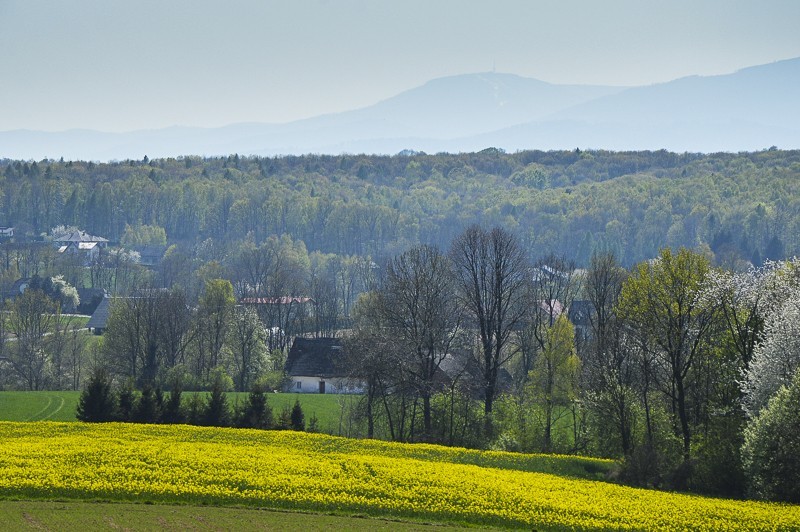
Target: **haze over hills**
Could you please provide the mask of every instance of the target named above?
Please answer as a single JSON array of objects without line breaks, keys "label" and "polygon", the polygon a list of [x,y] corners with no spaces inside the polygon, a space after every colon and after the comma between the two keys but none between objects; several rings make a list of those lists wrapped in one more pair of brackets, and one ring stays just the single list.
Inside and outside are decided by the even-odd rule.
[{"label": "haze over hills", "polygon": [[263,155],[318,153],[396,153],[404,149],[432,152],[475,151],[491,146],[509,150],[586,148],[620,150],[665,149],[678,152],[753,151],[774,145],[783,148],[800,148],[800,102],[795,93],[800,81],[800,58],[744,69],[732,74],[706,77],[693,76],[655,85],[632,88],[552,84],[509,74],[488,73],[463,75],[437,79],[366,108],[281,124],[241,123],[219,128],[176,127],[121,133],[107,133],[85,130],[46,132],[22,130],[0,132],[0,157],[19,159],[55,158],[101,160],[188,155],[220,155],[233,153]]}]

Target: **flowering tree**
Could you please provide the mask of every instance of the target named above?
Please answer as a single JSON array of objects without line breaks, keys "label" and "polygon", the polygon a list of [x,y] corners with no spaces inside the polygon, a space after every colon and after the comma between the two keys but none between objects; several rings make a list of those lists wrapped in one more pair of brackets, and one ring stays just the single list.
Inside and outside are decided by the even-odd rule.
[{"label": "flowering tree", "polygon": [[763,341],[756,345],[751,363],[746,372],[741,386],[745,395],[744,403],[747,413],[754,417],[766,406],[772,396],[784,385],[788,385],[800,365],[800,287],[787,287],[785,300],[769,313],[765,320]]}]

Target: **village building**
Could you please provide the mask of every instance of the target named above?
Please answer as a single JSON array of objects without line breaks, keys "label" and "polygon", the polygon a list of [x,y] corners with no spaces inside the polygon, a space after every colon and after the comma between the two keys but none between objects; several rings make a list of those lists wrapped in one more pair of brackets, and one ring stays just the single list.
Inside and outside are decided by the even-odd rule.
[{"label": "village building", "polygon": [[341,340],[336,338],[308,338],[296,337],[288,355],[285,368],[289,381],[286,391],[301,393],[342,394],[363,393],[363,383],[351,377],[348,370]]},{"label": "village building", "polygon": [[59,253],[64,254],[68,253],[82,256],[86,265],[90,264],[98,258],[102,250],[108,246],[108,240],[102,237],[94,236],[79,230],[56,236],[52,242],[56,245]]}]

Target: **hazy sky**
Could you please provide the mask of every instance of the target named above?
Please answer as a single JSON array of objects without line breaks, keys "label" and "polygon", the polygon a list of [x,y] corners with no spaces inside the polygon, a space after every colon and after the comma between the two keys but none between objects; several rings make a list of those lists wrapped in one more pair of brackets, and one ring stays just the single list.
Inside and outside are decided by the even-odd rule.
[{"label": "hazy sky", "polygon": [[627,85],[651,84],[693,74],[708,75],[732,72],[744,67],[800,56],[800,1],[674,0],[603,0],[397,1],[362,0],[138,1],[0,0],[0,130],[23,129],[59,130],[81,128],[120,131],[182,125],[213,127],[243,121],[280,122],[366,106],[437,77],[493,70],[559,83]]}]

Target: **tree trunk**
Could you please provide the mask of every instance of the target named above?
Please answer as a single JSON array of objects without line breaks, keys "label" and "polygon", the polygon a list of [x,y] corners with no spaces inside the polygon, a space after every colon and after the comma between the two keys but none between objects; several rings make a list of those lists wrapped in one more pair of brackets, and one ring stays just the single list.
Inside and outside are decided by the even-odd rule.
[{"label": "tree trunk", "polygon": [[677,394],[677,405],[683,439],[684,455],[684,460],[688,461],[690,457],[690,440],[691,438],[686,409],[685,393],[682,379],[678,379],[676,382]]}]

